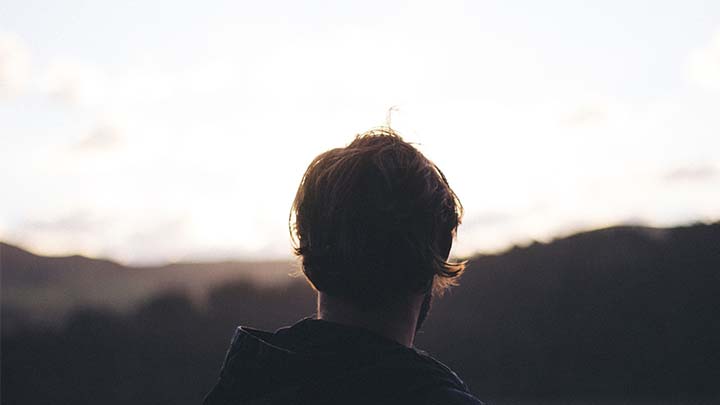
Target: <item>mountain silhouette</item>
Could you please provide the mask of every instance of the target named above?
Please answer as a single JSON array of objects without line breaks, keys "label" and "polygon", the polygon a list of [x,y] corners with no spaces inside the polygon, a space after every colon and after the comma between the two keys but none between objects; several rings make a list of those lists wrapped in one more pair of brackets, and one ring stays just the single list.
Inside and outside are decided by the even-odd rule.
[{"label": "mountain silhouette", "polygon": [[[673,228],[626,226],[596,230],[472,258],[460,285],[437,300],[415,344],[451,365],[479,397],[498,404],[543,401],[547,403],[716,403],[720,398],[720,261],[720,222]],[[284,276],[292,270],[292,263],[258,264],[178,264],[149,268],[129,268],[111,262],[80,257],[46,258],[3,244],[0,253],[2,276],[2,390],[4,403],[199,403],[214,381],[233,329],[241,324],[272,330],[314,313],[313,292],[302,279]],[[32,319],[47,306],[27,304],[67,299],[75,302],[52,327]],[[256,273],[265,267],[283,275],[286,283],[258,283]],[[202,303],[193,298],[192,287],[201,285],[208,290]],[[142,293],[121,294],[125,288],[143,289],[146,282],[151,285]]]},{"label": "mountain silhouette", "polygon": [[229,261],[205,263],[186,262],[146,267],[136,267],[126,266],[109,260],[90,258],[79,255],[51,257],[37,255],[13,245],[0,242],[0,270],[2,277],[2,306],[7,309],[6,315],[21,313],[24,318],[51,325],[58,325],[74,309],[91,307],[116,311],[125,311],[163,291],[170,290],[184,291],[197,301],[201,301],[211,287],[242,278],[250,278],[263,285],[287,282],[288,274],[295,271],[295,263],[288,261],[271,261],[259,262]]}]

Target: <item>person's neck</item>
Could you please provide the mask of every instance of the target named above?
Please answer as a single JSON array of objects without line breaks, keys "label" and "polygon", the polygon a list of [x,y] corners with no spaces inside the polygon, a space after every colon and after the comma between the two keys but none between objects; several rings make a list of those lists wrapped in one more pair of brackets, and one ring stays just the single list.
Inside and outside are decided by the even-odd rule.
[{"label": "person's neck", "polygon": [[417,323],[422,297],[412,297],[407,303],[399,304],[375,310],[363,310],[342,299],[318,292],[318,319],[329,321],[341,324],[363,328],[402,344],[407,347],[413,346]]}]

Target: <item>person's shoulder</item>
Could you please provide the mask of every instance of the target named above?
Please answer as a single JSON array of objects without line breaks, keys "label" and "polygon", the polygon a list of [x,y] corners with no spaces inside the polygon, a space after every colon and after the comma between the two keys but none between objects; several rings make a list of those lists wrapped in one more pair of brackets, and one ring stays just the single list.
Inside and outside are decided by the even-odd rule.
[{"label": "person's shoulder", "polygon": [[412,350],[417,358],[428,367],[431,367],[441,373],[447,380],[460,389],[467,391],[467,387],[458,375],[448,366],[435,358],[426,352],[417,348],[413,348]]},{"label": "person's shoulder", "polygon": [[442,378],[439,383],[430,385],[419,390],[414,393],[417,398],[413,403],[426,404],[472,405],[483,405],[483,403],[470,393],[468,387],[456,373],[451,368],[427,353],[418,349],[413,349],[416,355],[422,362],[438,371]]},{"label": "person's shoulder", "polygon": [[453,387],[445,386],[440,387],[433,387],[420,391],[416,392],[416,398],[412,399],[412,403],[426,405],[481,405],[486,405],[470,393]]}]

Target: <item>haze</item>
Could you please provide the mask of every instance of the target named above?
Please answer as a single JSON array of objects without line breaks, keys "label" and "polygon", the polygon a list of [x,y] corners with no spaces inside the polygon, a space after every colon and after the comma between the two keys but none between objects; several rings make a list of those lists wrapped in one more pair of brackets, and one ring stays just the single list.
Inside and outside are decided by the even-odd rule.
[{"label": "haze", "polygon": [[356,134],[391,120],[392,126],[442,168],[467,210],[453,253],[463,256],[580,230],[627,222],[667,226],[720,219],[720,2],[709,1],[504,2],[500,1],[216,2],[209,4],[172,2],[53,2],[5,1],[0,8],[0,237],[45,255],[79,253],[133,263],[153,263],[171,260],[274,259],[290,256],[287,220],[291,202],[305,167],[320,151],[348,144]]}]

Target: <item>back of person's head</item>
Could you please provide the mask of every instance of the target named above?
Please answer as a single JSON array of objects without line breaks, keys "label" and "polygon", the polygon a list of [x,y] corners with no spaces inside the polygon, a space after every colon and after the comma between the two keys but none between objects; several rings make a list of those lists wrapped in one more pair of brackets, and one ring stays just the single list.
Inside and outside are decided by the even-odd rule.
[{"label": "back of person's head", "polygon": [[439,293],[454,282],[464,269],[464,263],[452,263],[448,258],[454,236],[462,215],[462,206],[440,169],[390,128],[378,128],[357,136],[347,147],[332,149],[317,156],[305,172],[294,201],[291,214],[291,231],[295,244],[295,253],[302,258],[302,270],[314,287],[327,295],[340,298],[364,308],[374,308],[401,301],[412,294]]}]

